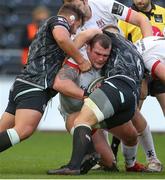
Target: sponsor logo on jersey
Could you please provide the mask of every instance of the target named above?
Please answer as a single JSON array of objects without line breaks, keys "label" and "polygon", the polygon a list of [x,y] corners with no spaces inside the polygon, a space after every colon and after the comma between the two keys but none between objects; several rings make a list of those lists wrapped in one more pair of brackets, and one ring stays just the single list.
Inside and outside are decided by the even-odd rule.
[{"label": "sponsor logo on jersey", "polygon": [[99,28],[103,28],[105,25],[105,21],[104,23],[103,19],[99,19],[101,20],[96,21],[97,25]]},{"label": "sponsor logo on jersey", "polygon": [[153,35],[156,36],[163,36],[163,34],[158,27],[154,26],[152,26]]},{"label": "sponsor logo on jersey", "polygon": [[65,21],[67,20],[62,17],[58,17],[58,20],[57,25],[60,25],[65,26],[69,31],[70,27],[67,21]]},{"label": "sponsor logo on jersey", "polygon": [[120,17],[123,13],[124,9],[124,5],[120,4],[114,2],[113,6],[112,11],[113,14],[120,15]]},{"label": "sponsor logo on jersey", "polygon": [[155,22],[162,23],[163,23],[163,18],[161,14],[154,14],[154,16]]},{"label": "sponsor logo on jersey", "polygon": [[67,22],[66,19],[65,19],[62,17],[58,17],[58,21],[65,22],[66,23]]},{"label": "sponsor logo on jersey", "polygon": [[146,50],[143,40],[140,40],[140,44],[142,51],[145,51]]}]

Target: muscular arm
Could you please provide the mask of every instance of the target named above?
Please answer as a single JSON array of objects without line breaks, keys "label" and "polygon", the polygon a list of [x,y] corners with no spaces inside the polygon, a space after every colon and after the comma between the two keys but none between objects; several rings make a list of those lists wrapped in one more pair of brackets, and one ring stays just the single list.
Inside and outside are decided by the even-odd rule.
[{"label": "muscular arm", "polygon": [[140,27],[143,37],[151,36],[153,35],[152,31],[152,27],[148,19],[148,18],[137,12],[133,10],[132,10],[129,18],[128,21],[130,23]]},{"label": "muscular arm", "polygon": [[160,79],[162,82],[163,80],[164,85],[165,83],[165,64],[161,63],[159,63],[155,69],[154,71],[154,75]]},{"label": "muscular arm", "polygon": [[86,43],[91,39],[97,34],[101,34],[102,32],[103,31],[97,28],[92,28],[90,29],[89,29],[82,31],[75,37],[74,42],[75,46],[79,49]]},{"label": "muscular arm", "polygon": [[78,69],[73,68],[67,65],[64,65],[61,69],[57,75],[55,79],[53,88],[59,92],[65,95],[78,99],[82,100],[83,99],[84,91],[83,89],[82,89],[74,82],[77,78],[79,74],[79,73]]},{"label": "muscular arm", "polygon": [[[54,28],[53,33],[53,35],[56,41],[60,47],[60,48],[64,50],[68,56],[72,57],[80,66],[80,69],[83,71],[89,70],[91,67],[91,65],[88,60],[87,62],[80,53],[79,51],[74,44],[70,37],[70,35],[68,31],[64,28],[59,26],[59,27]],[[85,64],[85,68],[84,66],[82,67],[83,64]]]}]

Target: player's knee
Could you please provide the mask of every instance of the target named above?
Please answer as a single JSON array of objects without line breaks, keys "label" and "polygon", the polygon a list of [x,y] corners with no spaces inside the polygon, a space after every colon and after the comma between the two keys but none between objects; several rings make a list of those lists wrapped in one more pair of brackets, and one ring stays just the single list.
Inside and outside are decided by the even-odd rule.
[{"label": "player's knee", "polygon": [[137,144],[138,138],[138,134],[136,130],[130,130],[129,132],[122,140],[125,145],[131,146]]},{"label": "player's knee", "polygon": [[88,126],[92,126],[92,121],[88,119],[79,120],[81,119],[76,119],[74,122],[74,127],[81,125],[83,125],[83,124]]},{"label": "player's knee", "polygon": [[136,112],[133,118],[132,117],[132,122],[138,133],[140,133],[146,128],[147,124],[147,122],[144,117],[140,112],[139,110],[137,111]]},{"label": "player's knee", "polygon": [[24,127],[26,128],[19,128],[15,127],[15,128],[17,131],[21,141],[25,139],[26,139],[32,135],[34,131],[34,127],[29,125],[29,126]]},{"label": "player's knee", "polygon": [[147,98],[147,93],[143,91],[142,91],[140,95],[140,100],[144,100],[143,101]]}]

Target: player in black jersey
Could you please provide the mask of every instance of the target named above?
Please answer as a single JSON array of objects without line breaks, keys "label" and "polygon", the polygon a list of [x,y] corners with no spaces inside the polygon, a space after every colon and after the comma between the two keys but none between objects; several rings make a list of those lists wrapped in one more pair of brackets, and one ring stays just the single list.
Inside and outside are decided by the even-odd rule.
[{"label": "player in black jersey", "polygon": [[[106,34],[111,38],[112,42],[112,48],[108,63],[105,67],[104,72],[105,78],[100,87],[96,89],[84,100],[84,104],[78,116],[74,122],[73,147],[72,156],[70,162],[65,166],[61,168],[54,171],[54,174],[70,175],[74,175],[81,174],[80,168],[82,160],[88,148],[92,142],[91,138],[92,126],[98,123],[104,124],[111,132],[121,139],[122,139],[124,148],[128,150],[128,156],[126,156],[126,165],[127,171],[130,171],[132,167],[136,166],[136,159],[137,137],[137,132],[133,126],[132,122],[130,121],[136,112],[139,113],[136,110],[139,99],[140,91],[140,85],[144,75],[144,65],[143,60],[141,56],[137,51],[133,44],[123,38],[121,34],[116,34],[105,31]],[[144,166],[142,167],[137,168],[136,167],[137,171],[144,171],[146,170]]]},{"label": "player in black jersey", "polygon": [[70,38],[71,34],[75,33],[78,27],[82,25],[84,21],[84,15],[80,9],[75,6],[71,4],[66,4],[61,7],[57,16],[54,16],[48,19],[39,30],[35,38],[30,47],[27,66],[25,68],[22,74],[18,75],[10,91],[9,102],[7,107],[1,119],[0,124],[0,152],[1,152],[16,144],[32,135],[41,119],[47,104],[47,103],[57,92],[52,90],[54,79],[58,71],[61,67],[67,53],[70,56],[78,63],[81,70],[84,71],[88,70],[91,66],[86,59],[83,58],[74,44]]},{"label": "player in black jersey", "polygon": [[[165,27],[165,8],[162,7],[153,3],[155,2],[151,0],[132,0],[132,3],[131,8],[136,11],[142,14],[143,14],[143,16],[148,18],[152,26],[153,35],[156,36],[163,36],[163,34]],[[159,172],[162,170],[162,166],[160,160],[158,159],[154,145],[154,143],[149,125],[147,124],[147,120],[145,120],[145,118],[141,113],[141,115],[135,118],[134,121],[135,127],[139,127],[139,123],[139,122],[143,122],[140,125],[143,124],[143,128],[139,128],[138,133],[139,131],[139,140],[140,144],[141,144],[146,156],[146,160],[148,164],[148,169],[149,169],[153,172]],[[148,95],[155,96],[159,103],[164,114],[165,116],[165,84],[159,79],[147,77],[143,82],[142,85],[142,90],[139,105],[140,110],[141,108],[143,103],[148,93]],[[123,33],[125,37],[129,40],[134,43],[138,40],[143,38],[141,32],[141,31],[138,27],[126,22],[122,21],[119,20],[119,26]],[[118,147],[120,143],[120,140],[113,136],[111,146],[116,157],[117,157]]]}]

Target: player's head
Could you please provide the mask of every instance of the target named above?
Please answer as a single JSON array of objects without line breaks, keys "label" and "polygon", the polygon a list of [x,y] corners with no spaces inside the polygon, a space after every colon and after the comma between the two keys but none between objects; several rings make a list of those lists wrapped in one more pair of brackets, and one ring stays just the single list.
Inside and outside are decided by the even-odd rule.
[{"label": "player's head", "polygon": [[82,10],[85,15],[87,20],[91,17],[91,12],[90,8],[88,4],[88,0],[64,0],[64,3],[70,3],[74,4]]},{"label": "player's head", "polygon": [[109,37],[105,34],[99,34],[95,35],[88,43],[87,50],[88,57],[90,60],[92,64],[96,69],[100,69],[104,66],[107,61],[111,51],[112,43],[110,37]]},{"label": "player's head", "polygon": [[152,4],[151,0],[132,0],[133,2],[133,3],[138,10],[146,12],[151,10],[152,6],[151,4]]},{"label": "player's head", "polygon": [[47,7],[43,6],[39,6],[35,8],[32,13],[33,21],[39,25],[40,26],[44,21],[45,20],[50,17],[51,14],[49,9]]},{"label": "player's head", "polygon": [[60,8],[60,9],[58,13],[58,15],[65,17],[68,21],[69,24],[71,28],[71,32],[72,34],[76,33],[77,28],[78,28],[83,25],[85,20],[85,16],[83,12],[76,6],[74,4],[66,3]]}]

